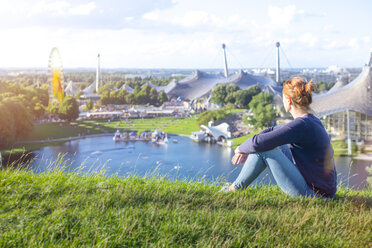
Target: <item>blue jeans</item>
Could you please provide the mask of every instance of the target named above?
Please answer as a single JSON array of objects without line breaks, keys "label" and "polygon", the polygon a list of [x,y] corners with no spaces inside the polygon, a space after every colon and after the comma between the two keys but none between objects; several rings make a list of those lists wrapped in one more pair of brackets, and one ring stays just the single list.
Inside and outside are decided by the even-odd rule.
[{"label": "blue jeans", "polygon": [[298,169],[294,164],[288,146],[282,146],[269,151],[249,154],[247,159],[238,177],[233,184],[234,189],[240,189],[245,188],[253,182],[263,170],[267,167],[270,169],[275,180],[282,191],[291,196],[308,196],[312,197],[316,195],[312,189],[308,185]]}]

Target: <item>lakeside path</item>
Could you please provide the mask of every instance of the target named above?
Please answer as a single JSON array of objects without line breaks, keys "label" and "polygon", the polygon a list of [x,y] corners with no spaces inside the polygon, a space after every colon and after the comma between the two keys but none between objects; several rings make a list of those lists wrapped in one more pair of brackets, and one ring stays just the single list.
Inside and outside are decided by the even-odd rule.
[{"label": "lakeside path", "polygon": [[372,153],[363,153],[359,154],[356,156],[352,158],[362,160],[372,161]]},{"label": "lakeside path", "polygon": [[104,133],[102,134],[83,135],[82,135],[71,137],[62,138],[54,139],[33,140],[29,140],[19,141],[15,143],[17,144],[30,144],[41,143],[56,142],[71,141],[79,139],[90,138],[100,137],[109,136],[113,136],[113,134],[111,133]]},{"label": "lakeside path", "polygon": [[[16,144],[35,144],[39,143],[58,142],[64,142],[71,141],[75,140],[88,138],[105,137],[113,136],[113,134],[111,133],[104,133],[102,134],[83,135],[82,135],[71,137],[62,138],[54,139],[33,140],[25,140],[16,142]],[[175,136],[180,136],[190,138],[190,135],[180,134],[170,134],[168,135]],[[141,140],[129,140],[128,138],[128,141],[143,141]]]}]

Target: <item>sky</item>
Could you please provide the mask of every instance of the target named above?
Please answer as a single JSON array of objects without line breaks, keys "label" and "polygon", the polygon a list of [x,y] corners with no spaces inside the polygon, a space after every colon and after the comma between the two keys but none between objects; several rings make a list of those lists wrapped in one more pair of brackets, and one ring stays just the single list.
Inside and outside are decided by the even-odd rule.
[{"label": "sky", "polygon": [[372,1],[366,0],[331,0],[325,1],[319,0],[303,1],[277,0],[273,1],[261,0],[90,0],[0,0],[0,67],[47,67],[49,54],[53,47],[59,48],[64,68],[87,67],[95,67],[97,63],[97,53],[101,54],[101,68],[183,68],[188,69],[223,68],[223,55],[221,44],[225,42],[229,68],[240,68],[275,67],[275,44],[278,40],[281,45],[281,66],[290,68],[339,66],[340,67],[360,67],[368,62],[372,47],[372,18],[370,14],[372,9]]}]

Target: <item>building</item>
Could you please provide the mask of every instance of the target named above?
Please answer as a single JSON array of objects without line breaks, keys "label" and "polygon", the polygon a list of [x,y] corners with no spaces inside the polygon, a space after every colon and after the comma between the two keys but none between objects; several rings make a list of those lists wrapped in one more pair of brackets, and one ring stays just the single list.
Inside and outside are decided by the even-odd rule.
[{"label": "building", "polygon": [[351,140],[372,142],[372,58],[372,52],[371,54],[371,58],[368,64],[364,66],[360,75],[348,84],[346,79],[342,80],[326,93],[314,96],[313,102],[311,106],[317,116],[323,117],[325,127],[329,132],[331,134],[337,135],[342,137],[346,137],[349,128],[350,136]]}]

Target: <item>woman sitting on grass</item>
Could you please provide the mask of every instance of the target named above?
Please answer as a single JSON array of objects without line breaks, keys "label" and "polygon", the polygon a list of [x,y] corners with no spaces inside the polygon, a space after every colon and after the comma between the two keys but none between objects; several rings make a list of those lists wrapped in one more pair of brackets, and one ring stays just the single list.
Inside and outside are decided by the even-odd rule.
[{"label": "woman sitting on grass", "polygon": [[284,125],[270,127],[262,131],[258,134],[247,140],[236,149],[232,161],[233,165],[240,164],[244,165],[238,177],[232,185],[223,187],[221,191],[227,192],[234,191],[245,188],[253,182],[263,170],[267,167],[271,170],[273,176],[281,190],[291,196],[317,196],[330,198],[334,197],[336,190],[337,178],[333,155],[333,149],[331,145],[330,140],[320,120],[313,115],[309,113],[309,106],[312,101],[312,97],[311,92],[315,89],[315,84],[311,82],[307,83],[306,80],[300,77],[295,77],[290,80],[286,81],[283,86],[283,102],[286,112],[290,112],[294,120]]}]

